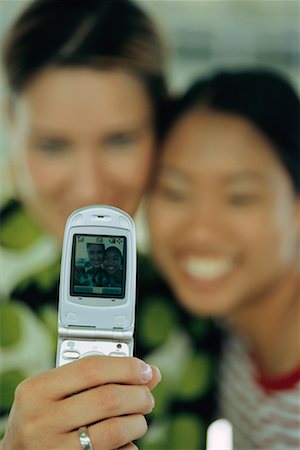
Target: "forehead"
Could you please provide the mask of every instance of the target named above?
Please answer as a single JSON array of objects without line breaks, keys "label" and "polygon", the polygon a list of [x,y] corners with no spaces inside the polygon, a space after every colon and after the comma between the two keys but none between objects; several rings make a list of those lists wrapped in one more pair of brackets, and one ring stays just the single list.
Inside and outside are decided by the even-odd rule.
[{"label": "forehead", "polygon": [[239,116],[231,114],[206,110],[194,110],[185,114],[173,127],[166,139],[163,147],[162,158],[163,163],[175,162],[190,170],[198,170],[204,167],[211,170],[215,168],[226,170],[242,168],[258,169],[273,165],[282,166],[271,143],[251,122]]},{"label": "forehead", "polygon": [[103,246],[98,244],[90,244],[87,246],[88,250],[99,251],[103,252],[104,250]]},{"label": "forehead", "polygon": [[107,121],[112,122],[117,126],[127,118],[128,121],[136,119],[149,111],[150,103],[147,92],[142,83],[132,75],[124,71],[110,70],[99,70],[79,68],[56,68],[45,70],[38,74],[18,97],[15,102],[15,108],[18,116],[41,127],[50,123],[53,128],[58,129],[66,122],[67,116],[69,126],[76,125],[88,116],[90,123],[99,125],[99,120],[103,123]]},{"label": "forehead", "polygon": [[106,256],[117,256],[119,257],[120,255],[119,251],[116,249],[107,249],[105,253]]}]

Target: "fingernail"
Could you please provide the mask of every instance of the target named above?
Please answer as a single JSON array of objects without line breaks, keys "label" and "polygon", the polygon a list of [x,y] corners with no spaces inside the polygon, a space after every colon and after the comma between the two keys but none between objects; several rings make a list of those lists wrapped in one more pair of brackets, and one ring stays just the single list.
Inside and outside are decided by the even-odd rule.
[{"label": "fingernail", "polygon": [[142,365],[141,372],[142,380],[145,382],[147,382],[151,380],[153,375],[152,368],[150,365],[143,363]]},{"label": "fingernail", "polygon": [[161,373],[158,367],[157,366],[153,366],[157,372],[158,376],[159,377],[158,382],[160,382],[162,378]]}]

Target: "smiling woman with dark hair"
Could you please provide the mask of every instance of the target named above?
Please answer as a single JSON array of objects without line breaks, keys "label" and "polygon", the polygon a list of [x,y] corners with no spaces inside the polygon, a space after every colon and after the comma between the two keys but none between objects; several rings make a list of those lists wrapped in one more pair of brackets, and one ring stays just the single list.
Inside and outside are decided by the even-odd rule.
[{"label": "smiling woman with dark hair", "polygon": [[300,103],[297,94],[284,78],[272,72],[260,70],[246,70],[234,72],[221,72],[210,78],[197,81],[180,100],[167,125],[161,156],[149,202],[149,218],[154,258],[182,306],[196,317],[214,317],[222,324],[227,335],[224,341],[223,358],[219,375],[219,414],[233,423],[234,449],[300,449],[300,342],[299,335],[300,287],[299,264],[300,220],[300,141],[299,137]]},{"label": "smiling woman with dark hair", "polygon": [[123,274],[122,255],[120,251],[117,247],[111,246],[106,249],[104,254],[103,267],[107,274],[107,286],[112,287],[121,287],[123,280]]}]

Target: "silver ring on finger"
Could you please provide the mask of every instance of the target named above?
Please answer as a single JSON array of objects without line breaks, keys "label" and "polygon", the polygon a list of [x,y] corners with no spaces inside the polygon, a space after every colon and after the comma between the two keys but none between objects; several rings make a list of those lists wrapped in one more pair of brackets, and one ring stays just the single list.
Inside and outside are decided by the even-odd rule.
[{"label": "silver ring on finger", "polygon": [[84,450],[93,450],[93,446],[88,432],[88,428],[85,426],[78,428],[78,435],[81,447]]}]

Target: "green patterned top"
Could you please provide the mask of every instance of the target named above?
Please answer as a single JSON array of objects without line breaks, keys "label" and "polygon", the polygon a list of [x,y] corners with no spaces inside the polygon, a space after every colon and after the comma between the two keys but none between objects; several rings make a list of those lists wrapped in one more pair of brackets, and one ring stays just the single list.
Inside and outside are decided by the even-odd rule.
[{"label": "green patterned top", "polygon": [[[198,450],[205,447],[205,434],[208,423],[214,418],[217,370],[217,363],[220,345],[220,334],[212,322],[191,317],[182,310],[147,258],[141,254],[138,259],[138,291],[135,342],[135,354],[160,368],[162,375],[162,381],[154,391],[156,402],[155,410],[148,416],[149,430],[145,437],[138,443],[140,449],[171,450]],[[24,378],[48,369],[54,367],[57,333],[57,309],[60,251],[53,239],[42,232],[15,200],[2,207],[1,216],[0,255],[1,271],[0,302],[0,433],[3,434],[17,384]]]}]

